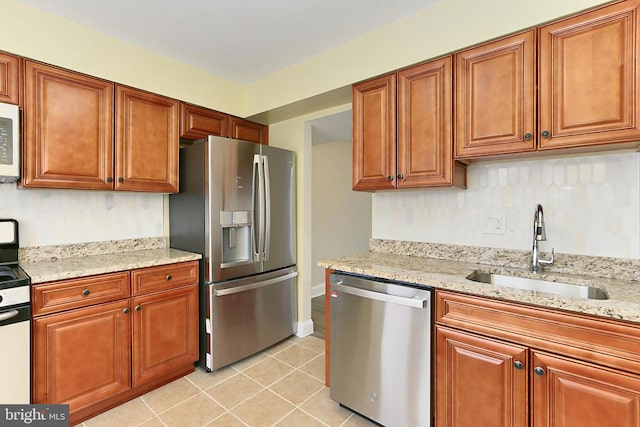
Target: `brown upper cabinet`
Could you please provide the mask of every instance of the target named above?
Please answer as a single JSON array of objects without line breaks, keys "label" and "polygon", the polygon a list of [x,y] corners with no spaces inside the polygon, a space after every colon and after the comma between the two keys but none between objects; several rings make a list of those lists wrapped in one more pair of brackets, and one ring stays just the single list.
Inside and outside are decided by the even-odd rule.
[{"label": "brown upper cabinet", "polygon": [[117,85],[116,91],[116,176],[115,189],[120,190],[149,191],[167,193],[176,193],[178,188],[179,120],[179,101],[133,88]]},{"label": "brown upper cabinet", "polygon": [[451,120],[452,116],[452,57],[448,56],[357,84],[353,86],[353,189],[368,191],[401,188],[412,188],[456,185],[466,187],[466,173],[464,165],[454,162],[453,156]]},{"label": "brown upper cabinet", "polygon": [[268,126],[264,125],[244,119],[232,116],[229,116],[229,137],[236,139],[253,142],[265,145],[268,145]]},{"label": "brown upper cabinet", "polygon": [[640,137],[640,114],[638,102],[640,98],[639,76],[640,36],[638,25],[640,0],[632,0],[615,3],[531,30],[456,53],[455,156],[460,159],[562,148],[582,148],[605,144],[637,141]]},{"label": "brown upper cabinet", "polygon": [[459,52],[455,55],[456,69],[455,92],[456,96],[455,121],[456,130],[455,139],[455,157],[460,158],[531,151],[535,151],[535,122],[536,88],[535,84],[536,68],[536,31],[532,30]]},{"label": "brown upper cabinet", "polygon": [[180,106],[181,111],[180,132],[180,137],[191,139],[200,139],[205,138],[209,135],[221,136],[226,137],[229,132],[229,115],[206,108],[182,102]]},{"label": "brown upper cabinet", "polygon": [[104,190],[113,189],[114,123],[113,117],[114,105],[114,84],[110,82],[40,63],[28,60],[24,62],[25,72],[24,129],[23,148],[23,172],[22,185],[26,187],[95,189]]},{"label": "brown upper cabinet", "polygon": [[[178,190],[179,104],[176,100],[121,86],[117,86],[117,120],[114,119],[116,85],[111,82],[34,61],[24,60],[25,85],[23,157],[23,183],[25,187],[148,191],[172,193]],[[115,128],[118,136],[114,139]]]},{"label": "brown upper cabinet", "polygon": [[181,105],[181,114],[180,137],[191,139],[200,139],[205,138],[209,135],[213,135],[237,139],[268,145],[268,126],[246,120],[206,108],[182,102]]},{"label": "brown upper cabinet", "polygon": [[640,17],[640,0],[622,2],[541,27],[539,31],[539,144],[539,149],[544,150],[557,148],[587,146],[628,141],[638,141],[640,136],[640,28],[638,21]]},{"label": "brown upper cabinet", "polygon": [[0,52],[0,102],[15,104],[21,104],[21,86],[20,82],[21,72],[21,61],[19,57],[2,52]]}]

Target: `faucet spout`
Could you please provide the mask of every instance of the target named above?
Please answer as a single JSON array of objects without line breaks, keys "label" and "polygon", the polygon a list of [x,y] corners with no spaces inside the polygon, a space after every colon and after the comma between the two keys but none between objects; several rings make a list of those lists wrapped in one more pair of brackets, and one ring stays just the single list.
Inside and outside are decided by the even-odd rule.
[{"label": "faucet spout", "polygon": [[534,212],[533,231],[533,242],[531,256],[531,271],[535,273],[542,270],[544,265],[552,265],[554,261],[554,251],[552,248],[552,254],[550,259],[544,259],[540,257],[540,251],[538,245],[538,241],[546,241],[546,233],[545,229],[543,209],[541,204],[538,204]]}]

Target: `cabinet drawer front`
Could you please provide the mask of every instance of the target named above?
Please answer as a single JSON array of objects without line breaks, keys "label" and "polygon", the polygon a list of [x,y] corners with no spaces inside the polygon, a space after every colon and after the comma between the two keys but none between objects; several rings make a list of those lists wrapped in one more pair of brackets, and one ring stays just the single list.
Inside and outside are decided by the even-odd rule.
[{"label": "cabinet drawer front", "polygon": [[132,271],[133,294],[137,295],[164,290],[175,288],[181,286],[198,283],[198,261],[190,262],[137,269]]},{"label": "cabinet drawer front", "polygon": [[129,272],[116,273],[73,279],[32,286],[32,304],[33,316],[81,307],[128,297],[130,293]]},{"label": "cabinet drawer front", "polygon": [[602,318],[577,314],[460,294],[436,291],[435,318],[437,323],[454,327],[560,354],[640,374],[640,326]]}]

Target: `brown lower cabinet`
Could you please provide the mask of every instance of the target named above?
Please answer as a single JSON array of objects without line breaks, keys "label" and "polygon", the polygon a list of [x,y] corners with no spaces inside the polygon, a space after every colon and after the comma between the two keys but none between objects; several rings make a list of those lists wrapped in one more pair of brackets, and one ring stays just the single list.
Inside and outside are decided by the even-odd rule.
[{"label": "brown lower cabinet", "polygon": [[[124,272],[33,285],[33,404],[69,404],[71,424],[78,423],[192,371],[198,356],[198,265],[196,261],[163,266],[151,267]],[[166,284],[161,291],[138,292],[135,283],[150,279],[156,283],[158,277],[163,277]],[[59,311],[52,310],[46,301],[54,301],[62,307]],[[115,301],[103,302],[111,286]],[[126,294],[123,299],[122,280],[127,281]]]},{"label": "brown lower cabinet", "polygon": [[440,427],[482,426],[515,427],[563,427],[640,426],[640,328],[632,324],[471,296],[436,290],[435,389],[435,426]]}]

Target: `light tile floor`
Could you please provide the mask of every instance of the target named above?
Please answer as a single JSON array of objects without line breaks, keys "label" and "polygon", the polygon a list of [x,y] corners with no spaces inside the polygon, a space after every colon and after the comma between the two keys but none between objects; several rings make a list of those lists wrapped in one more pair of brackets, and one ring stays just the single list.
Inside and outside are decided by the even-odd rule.
[{"label": "light tile floor", "polygon": [[372,422],[340,406],[330,398],[328,388],[324,386],[325,367],[324,340],[313,336],[299,338],[294,336],[262,352],[213,373],[208,373],[198,367],[195,372],[86,421],[81,425],[87,427],[122,427],[135,426],[154,427],[159,426],[180,427],[222,426],[227,427],[244,426],[257,427],[268,426],[291,427],[338,426],[342,427],[375,426]]}]

